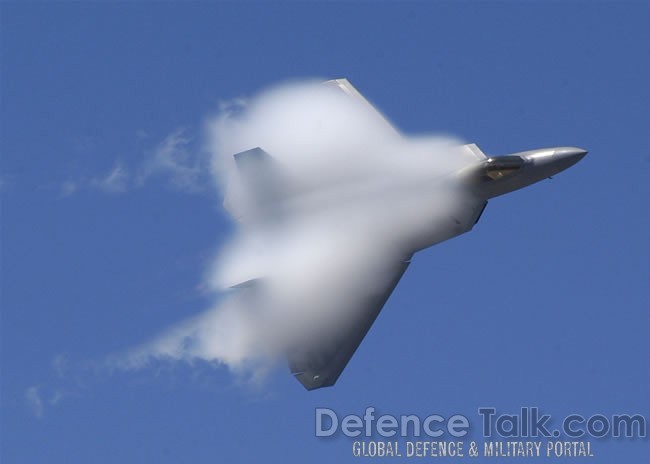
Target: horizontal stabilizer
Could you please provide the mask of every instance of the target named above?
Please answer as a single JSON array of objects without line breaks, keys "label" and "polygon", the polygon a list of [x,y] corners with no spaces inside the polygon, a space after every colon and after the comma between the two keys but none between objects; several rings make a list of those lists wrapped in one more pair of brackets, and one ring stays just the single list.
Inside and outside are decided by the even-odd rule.
[{"label": "horizontal stabilizer", "polygon": [[234,285],[231,285],[230,288],[235,289],[248,288],[252,288],[258,285],[259,285],[260,279],[256,278],[252,279],[250,279]]}]

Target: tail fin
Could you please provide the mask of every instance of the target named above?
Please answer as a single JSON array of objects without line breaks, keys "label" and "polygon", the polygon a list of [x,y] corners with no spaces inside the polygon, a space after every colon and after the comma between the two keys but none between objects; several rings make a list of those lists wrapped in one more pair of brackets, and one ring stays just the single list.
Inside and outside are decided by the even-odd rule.
[{"label": "tail fin", "polygon": [[277,206],[280,201],[286,186],[285,180],[286,176],[279,163],[261,148],[257,147],[252,149],[233,155],[239,180],[234,178],[235,186],[231,180],[224,202],[225,207],[235,219],[242,220],[252,214],[259,218]]}]

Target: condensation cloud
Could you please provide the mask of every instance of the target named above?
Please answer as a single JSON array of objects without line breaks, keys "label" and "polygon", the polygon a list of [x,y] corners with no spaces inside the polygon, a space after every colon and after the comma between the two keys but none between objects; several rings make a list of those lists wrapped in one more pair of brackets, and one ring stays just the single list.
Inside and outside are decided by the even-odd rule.
[{"label": "condensation cloud", "polygon": [[[283,356],[287,350],[305,341],[329,336],[360,310],[360,303],[367,293],[379,290],[386,267],[396,259],[404,259],[405,249],[413,249],[414,231],[428,230],[437,221],[446,220],[461,198],[446,177],[468,162],[454,150],[461,142],[442,136],[405,137],[390,128],[377,112],[334,87],[311,81],[276,86],[249,100],[226,105],[206,126],[206,145],[210,153],[213,178],[237,227],[231,239],[225,244],[207,272],[207,281],[215,293],[215,305],[192,319],[183,322],[128,353],[120,362],[123,366],[140,367],[154,359],[189,360],[199,359],[222,364],[236,371],[256,372]],[[263,149],[272,159],[255,167],[255,177],[245,176],[234,162],[233,154],[257,147]]]}]

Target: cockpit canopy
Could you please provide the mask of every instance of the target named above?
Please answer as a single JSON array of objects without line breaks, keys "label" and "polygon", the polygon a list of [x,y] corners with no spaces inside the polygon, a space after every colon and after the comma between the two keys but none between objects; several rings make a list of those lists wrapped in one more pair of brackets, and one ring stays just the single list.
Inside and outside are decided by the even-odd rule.
[{"label": "cockpit canopy", "polygon": [[510,175],[518,171],[523,167],[525,163],[524,159],[516,155],[510,155],[512,156],[492,157],[487,159],[484,165],[484,169],[482,177],[482,181],[492,181],[501,179]]}]

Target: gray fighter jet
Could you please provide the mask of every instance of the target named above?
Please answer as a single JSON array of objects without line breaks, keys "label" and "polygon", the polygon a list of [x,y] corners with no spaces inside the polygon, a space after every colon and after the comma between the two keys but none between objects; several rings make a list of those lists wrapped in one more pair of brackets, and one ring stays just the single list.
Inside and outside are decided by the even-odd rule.
[{"label": "gray fighter jet", "polygon": [[[413,230],[411,238],[402,251],[400,258],[386,264],[379,287],[383,290],[377,292],[377,285],[361,299],[363,308],[346,328],[323,340],[299,347],[288,354],[290,371],[306,389],[311,390],[334,385],[365,336],[410,263],[411,256],[420,250],[470,231],[479,220],[490,199],[522,188],[552,176],[574,165],[587,154],[586,150],[575,147],[559,147],[530,150],[503,156],[487,156],[473,143],[458,148],[459,154],[467,159],[464,167],[450,177],[468,194],[461,207],[457,208],[446,223],[438,223],[423,230]],[[273,158],[260,147],[234,155],[241,177],[251,184],[262,185],[265,190],[255,194],[272,202],[275,194],[266,182],[259,182],[262,176],[267,177],[269,169],[273,169]],[[384,124],[387,130],[397,132],[393,125],[378,111],[345,79],[338,79],[324,83],[365,105]],[[235,287],[247,287],[251,282],[244,282]],[[228,199],[224,203],[228,209]]]}]

